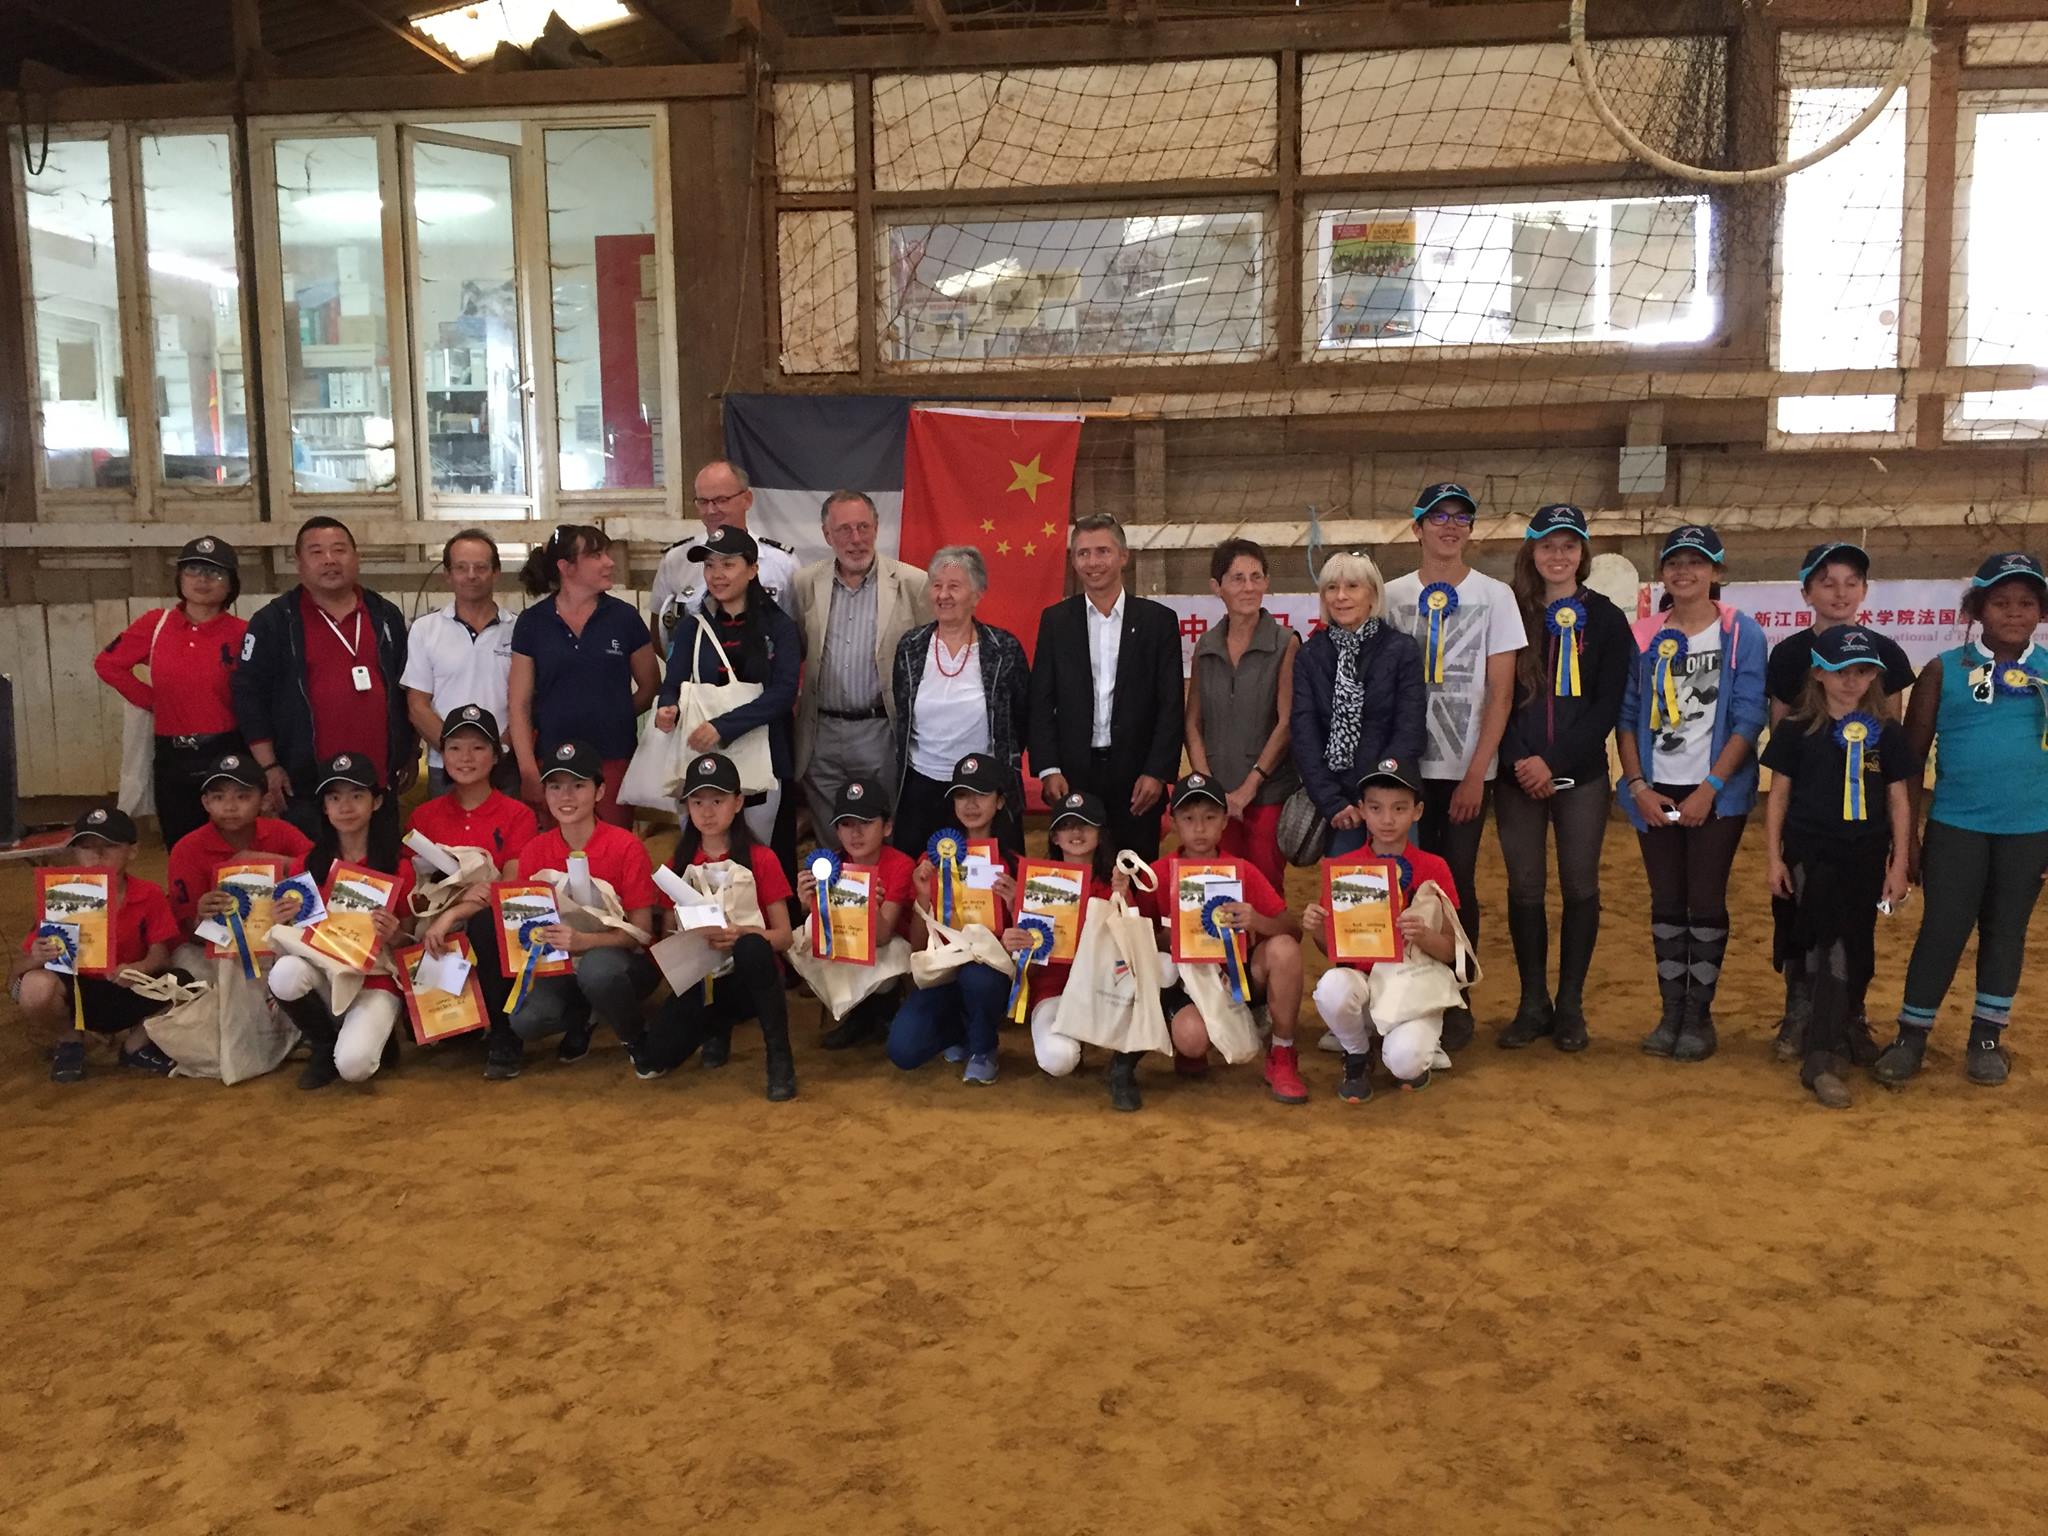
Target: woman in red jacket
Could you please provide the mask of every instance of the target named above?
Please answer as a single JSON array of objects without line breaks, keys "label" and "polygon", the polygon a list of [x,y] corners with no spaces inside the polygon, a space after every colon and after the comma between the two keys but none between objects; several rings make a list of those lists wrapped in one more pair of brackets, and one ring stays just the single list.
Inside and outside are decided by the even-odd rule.
[{"label": "woman in red jacket", "polygon": [[95,657],[96,674],[131,704],[154,713],[154,791],[160,831],[167,848],[208,820],[201,802],[202,777],[221,754],[247,751],[238,734],[230,693],[230,678],[242,645],[247,622],[230,611],[240,591],[236,550],[222,538],[204,535],[185,544],[177,563],[178,603],[145,613]]}]

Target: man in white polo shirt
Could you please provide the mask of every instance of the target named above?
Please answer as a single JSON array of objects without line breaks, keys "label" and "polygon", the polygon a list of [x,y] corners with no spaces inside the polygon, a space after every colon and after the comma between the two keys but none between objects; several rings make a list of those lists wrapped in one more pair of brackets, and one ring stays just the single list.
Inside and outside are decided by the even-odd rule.
[{"label": "man in white polo shirt", "polygon": [[[443,572],[454,599],[444,607],[422,615],[410,627],[407,660],[402,679],[409,718],[428,747],[429,796],[444,794],[448,787],[439,750],[441,722],[462,706],[476,703],[501,720],[509,717],[508,686],[515,615],[496,603],[495,583],[502,564],[496,542],[483,530],[471,528],[454,535],[444,547]],[[507,753],[492,778],[499,788],[517,794],[517,768]]]}]

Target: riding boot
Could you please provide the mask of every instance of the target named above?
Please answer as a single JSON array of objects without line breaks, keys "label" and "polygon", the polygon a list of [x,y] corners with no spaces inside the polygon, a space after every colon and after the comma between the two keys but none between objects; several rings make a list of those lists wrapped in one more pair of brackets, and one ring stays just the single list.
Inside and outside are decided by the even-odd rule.
[{"label": "riding boot", "polygon": [[1662,1011],[1659,1023],[1640,1042],[1641,1051],[1652,1055],[1668,1057],[1675,1052],[1684,1020],[1689,983],[1689,929],[1682,918],[1652,915],[1651,929]]},{"label": "riding boot", "polygon": [[1576,1052],[1587,1048],[1587,1026],[1583,1006],[1583,991],[1600,928],[1601,900],[1597,895],[1564,900],[1559,933],[1559,972],[1553,1019],[1553,1043],[1559,1051]]},{"label": "riding boot", "polygon": [[1508,923],[1515,962],[1520,976],[1521,998],[1515,1017],[1498,1037],[1497,1044],[1504,1049],[1520,1049],[1553,1032],[1553,1008],[1547,985],[1548,939],[1547,913],[1542,903],[1511,903],[1508,912]]},{"label": "riding boot", "polygon": [[1724,916],[1717,922],[1693,922],[1689,927],[1689,983],[1680,1036],[1672,1054],[1675,1061],[1702,1061],[1714,1054],[1718,1043],[1711,1009],[1730,933]]}]

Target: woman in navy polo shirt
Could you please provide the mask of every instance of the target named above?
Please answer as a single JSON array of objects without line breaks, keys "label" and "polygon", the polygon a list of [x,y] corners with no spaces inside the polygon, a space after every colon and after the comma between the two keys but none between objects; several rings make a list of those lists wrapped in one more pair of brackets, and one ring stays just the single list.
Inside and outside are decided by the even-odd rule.
[{"label": "woman in navy polo shirt", "polygon": [[605,791],[599,802],[598,816],[621,826],[631,825],[631,808],[619,805],[616,792],[636,745],[636,718],[655,697],[659,665],[646,623],[631,605],[608,594],[616,571],[608,536],[595,526],[563,525],[543,544],[534,548],[521,572],[522,585],[538,600],[515,621],[509,688],[510,732],[526,800],[538,804],[542,798],[537,754],[542,746],[577,739],[595,747],[601,758]]}]

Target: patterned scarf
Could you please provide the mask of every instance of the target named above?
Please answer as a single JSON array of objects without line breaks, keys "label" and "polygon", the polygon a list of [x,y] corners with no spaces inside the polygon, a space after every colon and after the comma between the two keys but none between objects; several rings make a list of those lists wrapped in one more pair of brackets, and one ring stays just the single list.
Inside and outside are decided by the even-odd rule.
[{"label": "patterned scarf", "polygon": [[1351,769],[1358,744],[1364,704],[1364,696],[1358,669],[1359,654],[1364,643],[1376,635],[1381,621],[1374,617],[1354,631],[1332,624],[1325,629],[1335,646],[1338,658],[1332,702],[1330,732],[1325,745],[1325,764],[1332,772],[1345,773]]}]

